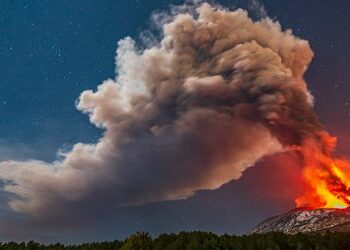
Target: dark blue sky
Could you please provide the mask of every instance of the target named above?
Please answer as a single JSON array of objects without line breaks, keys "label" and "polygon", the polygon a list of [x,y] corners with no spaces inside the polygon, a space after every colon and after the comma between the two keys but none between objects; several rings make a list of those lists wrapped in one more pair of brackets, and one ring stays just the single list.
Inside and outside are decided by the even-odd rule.
[{"label": "dark blue sky", "polygon": [[[0,159],[26,159],[55,160],[58,149],[67,149],[76,142],[95,142],[102,132],[89,123],[87,117],[75,109],[75,101],[83,90],[94,88],[105,79],[114,78],[114,58],[118,40],[126,36],[130,36],[136,39],[143,30],[150,28],[149,18],[152,12],[168,8],[169,4],[179,4],[184,1],[146,0],[110,0],[92,1],[46,0],[18,1],[2,0],[0,4],[0,117]],[[242,179],[215,191],[202,192],[190,199],[184,201],[164,202],[118,211],[118,221],[103,221],[78,240],[96,239],[97,240],[119,238],[136,231],[144,230],[155,234],[183,230],[209,230],[217,232],[242,233],[263,218],[293,208],[293,192],[287,181],[294,178],[291,174],[286,174],[282,167],[262,163],[261,166],[249,169]],[[339,154],[347,154],[350,144],[350,49],[350,4],[346,1],[302,0],[287,1],[273,0],[262,1],[270,17],[279,20],[284,28],[291,28],[296,35],[310,41],[315,57],[306,76],[310,88],[316,99],[316,111],[331,132],[340,137]],[[248,1],[243,0],[217,1],[230,8],[249,6]],[[77,240],[77,235],[71,234],[62,238],[68,240]],[[6,216],[5,208],[1,208],[0,217]]]}]

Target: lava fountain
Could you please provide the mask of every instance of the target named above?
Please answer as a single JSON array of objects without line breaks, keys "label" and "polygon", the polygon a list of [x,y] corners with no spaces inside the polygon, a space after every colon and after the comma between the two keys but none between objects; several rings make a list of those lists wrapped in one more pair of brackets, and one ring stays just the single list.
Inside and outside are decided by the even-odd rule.
[{"label": "lava fountain", "polygon": [[332,157],[332,152],[336,143],[336,138],[329,136],[324,137],[328,143],[330,150],[325,151],[320,149],[311,142],[307,142],[300,150],[304,160],[304,166],[302,170],[303,178],[308,187],[304,193],[295,200],[297,207],[304,207],[306,206],[314,209],[319,208],[345,208],[350,207],[350,164],[344,160]]}]

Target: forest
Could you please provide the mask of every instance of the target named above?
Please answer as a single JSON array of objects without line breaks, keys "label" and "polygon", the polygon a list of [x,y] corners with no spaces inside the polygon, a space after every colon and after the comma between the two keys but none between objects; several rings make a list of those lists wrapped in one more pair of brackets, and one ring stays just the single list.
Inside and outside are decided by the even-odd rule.
[{"label": "forest", "polygon": [[268,249],[275,250],[315,249],[320,250],[343,250],[350,249],[350,233],[337,232],[315,233],[289,235],[277,232],[273,232],[264,234],[257,234],[238,236],[225,234],[219,235],[208,232],[183,232],[176,234],[162,234],[157,237],[153,238],[147,233],[140,232],[133,235],[124,240],[119,240],[107,242],[94,242],[75,245],[64,245],[59,243],[43,245],[33,241],[19,243],[13,242],[0,243],[0,250],[95,250],[99,249],[108,250],[174,250],[181,249],[195,250],[199,249],[204,250],[217,250],[221,249],[244,250]]}]

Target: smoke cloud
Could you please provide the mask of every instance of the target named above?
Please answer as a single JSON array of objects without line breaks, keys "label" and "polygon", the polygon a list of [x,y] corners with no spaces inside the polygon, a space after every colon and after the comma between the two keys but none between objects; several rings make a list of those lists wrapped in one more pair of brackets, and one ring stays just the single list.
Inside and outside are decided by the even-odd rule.
[{"label": "smoke cloud", "polygon": [[29,215],[33,220],[54,225],[75,223],[113,212],[118,207],[165,200],[183,199],[194,195],[196,191],[216,189],[230,181],[240,178],[243,172],[262,158],[301,144],[304,137],[312,137],[320,141],[324,132],[312,110],[312,98],[303,79],[303,75],[313,56],[309,43],[294,36],[290,30],[283,31],[279,23],[267,18],[257,21],[250,19],[246,11],[240,9],[232,11],[205,3],[196,5],[196,11],[188,11],[184,8],[168,17],[162,24],[160,41],[142,49],[138,47],[134,40],[128,37],[118,43],[116,62],[116,79],[105,80],[97,89],[84,91],[77,102],[77,108],[88,115],[91,123],[104,130],[104,134],[96,144],[77,144],[59,160],[51,163],[33,160],[23,161],[5,161],[0,164],[0,179],[5,183],[4,191],[14,194],[8,204],[16,212]]}]

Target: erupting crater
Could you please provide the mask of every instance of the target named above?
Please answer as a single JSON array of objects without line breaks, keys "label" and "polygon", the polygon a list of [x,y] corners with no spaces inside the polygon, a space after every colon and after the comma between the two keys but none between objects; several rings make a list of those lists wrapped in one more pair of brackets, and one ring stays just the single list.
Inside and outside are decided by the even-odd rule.
[{"label": "erupting crater", "polygon": [[307,188],[295,201],[297,208],[287,213],[269,218],[263,221],[247,233],[264,233],[274,231],[292,234],[300,232],[314,232],[337,231],[343,232],[350,231],[350,165],[348,161],[334,158],[330,152],[335,146],[335,142],[330,151],[321,149],[313,144],[307,144],[299,149],[304,161],[304,165],[302,169],[302,173],[304,180],[307,184]]}]

